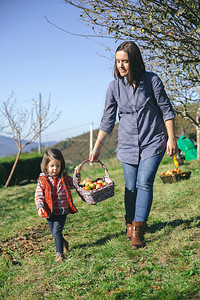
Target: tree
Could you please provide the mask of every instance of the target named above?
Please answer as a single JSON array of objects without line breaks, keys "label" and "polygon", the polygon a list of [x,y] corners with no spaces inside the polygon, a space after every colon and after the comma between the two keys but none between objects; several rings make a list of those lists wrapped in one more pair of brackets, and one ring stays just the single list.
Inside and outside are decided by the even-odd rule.
[{"label": "tree", "polygon": [[12,135],[15,142],[18,148],[18,152],[16,158],[9,176],[5,185],[6,188],[8,186],[22,151],[27,145],[32,143],[38,138],[39,134],[47,128],[58,119],[61,113],[57,113],[55,109],[53,113],[50,113],[50,97],[45,106],[39,108],[34,102],[32,108],[29,110],[22,108],[17,107],[16,102],[13,98],[12,94],[11,97],[5,102],[3,102],[2,114],[4,115],[5,120],[8,124],[6,125],[11,129],[8,131],[3,131],[4,133]]},{"label": "tree", "polygon": [[0,133],[1,133],[5,130],[6,126],[4,124],[3,119],[3,115],[1,110],[0,112],[0,117],[1,121],[0,126]]},{"label": "tree", "polygon": [[94,32],[93,37],[111,38],[117,41],[132,40],[136,42],[142,51],[146,63],[151,70],[159,73],[166,86],[169,95],[174,105],[175,110],[177,114],[187,119],[199,130],[200,125],[190,112],[191,106],[188,106],[189,102],[199,104],[200,88],[200,9],[200,0],[112,0],[107,0],[103,1],[99,0],[65,0],[66,3],[81,9],[80,20],[91,25]]}]

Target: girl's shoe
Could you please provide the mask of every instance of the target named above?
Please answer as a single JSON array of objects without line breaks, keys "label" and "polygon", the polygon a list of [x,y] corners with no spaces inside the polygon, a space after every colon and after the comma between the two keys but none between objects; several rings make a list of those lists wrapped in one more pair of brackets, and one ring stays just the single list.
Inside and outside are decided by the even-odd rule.
[{"label": "girl's shoe", "polygon": [[64,257],[63,253],[56,253],[55,263],[56,262],[60,262],[64,263]]}]

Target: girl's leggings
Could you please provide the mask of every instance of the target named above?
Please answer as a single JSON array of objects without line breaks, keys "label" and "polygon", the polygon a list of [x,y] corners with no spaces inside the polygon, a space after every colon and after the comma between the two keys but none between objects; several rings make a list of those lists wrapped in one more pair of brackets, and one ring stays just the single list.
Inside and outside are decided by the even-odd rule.
[{"label": "girl's leggings", "polygon": [[47,218],[48,223],[51,233],[53,236],[55,240],[56,252],[57,253],[63,253],[63,246],[64,238],[62,234],[62,233],[66,219],[66,215],[53,215],[49,218]]}]

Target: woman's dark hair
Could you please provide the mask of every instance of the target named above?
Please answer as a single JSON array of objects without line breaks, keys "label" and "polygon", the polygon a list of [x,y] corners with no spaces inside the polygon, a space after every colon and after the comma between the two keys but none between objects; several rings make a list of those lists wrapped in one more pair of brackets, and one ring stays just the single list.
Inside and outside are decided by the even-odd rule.
[{"label": "woman's dark hair", "polygon": [[65,161],[61,151],[59,149],[55,148],[50,148],[45,151],[41,164],[41,170],[44,174],[48,175],[48,173],[47,166],[50,161],[55,159],[61,162],[61,172],[64,171],[65,167]]},{"label": "woman's dark hair", "polygon": [[[123,51],[127,53],[128,57],[129,65],[129,69],[128,80],[129,84],[133,84],[134,81],[138,80],[145,70],[145,67],[144,62],[142,58],[141,53],[139,48],[134,42],[130,41],[125,41],[127,42],[124,42],[117,48],[116,53],[119,51]],[[114,75],[115,79],[120,78],[122,78],[117,68],[116,59],[115,60],[114,71]]]}]

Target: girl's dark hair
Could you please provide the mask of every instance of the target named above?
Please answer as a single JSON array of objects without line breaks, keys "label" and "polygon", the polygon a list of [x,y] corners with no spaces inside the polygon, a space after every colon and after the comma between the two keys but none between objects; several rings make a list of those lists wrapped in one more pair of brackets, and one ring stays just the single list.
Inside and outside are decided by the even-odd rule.
[{"label": "girl's dark hair", "polygon": [[57,160],[59,160],[61,163],[61,172],[64,171],[65,167],[65,161],[61,151],[59,149],[55,148],[50,148],[45,151],[41,164],[41,170],[44,174],[48,175],[48,173],[47,166],[50,161],[54,159]]},{"label": "girl's dark hair", "polygon": [[[127,53],[128,57],[129,65],[129,69],[128,80],[129,84],[133,84],[133,82],[139,79],[141,75],[145,72],[145,65],[141,55],[140,49],[139,48],[134,42],[130,41],[125,41],[127,42],[124,42],[117,48],[116,53],[119,51],[123,51]],[[117,68],[116,59],[115,60],[114,71],[114,75],[115,79],[120,78],[122,78]]]}]

